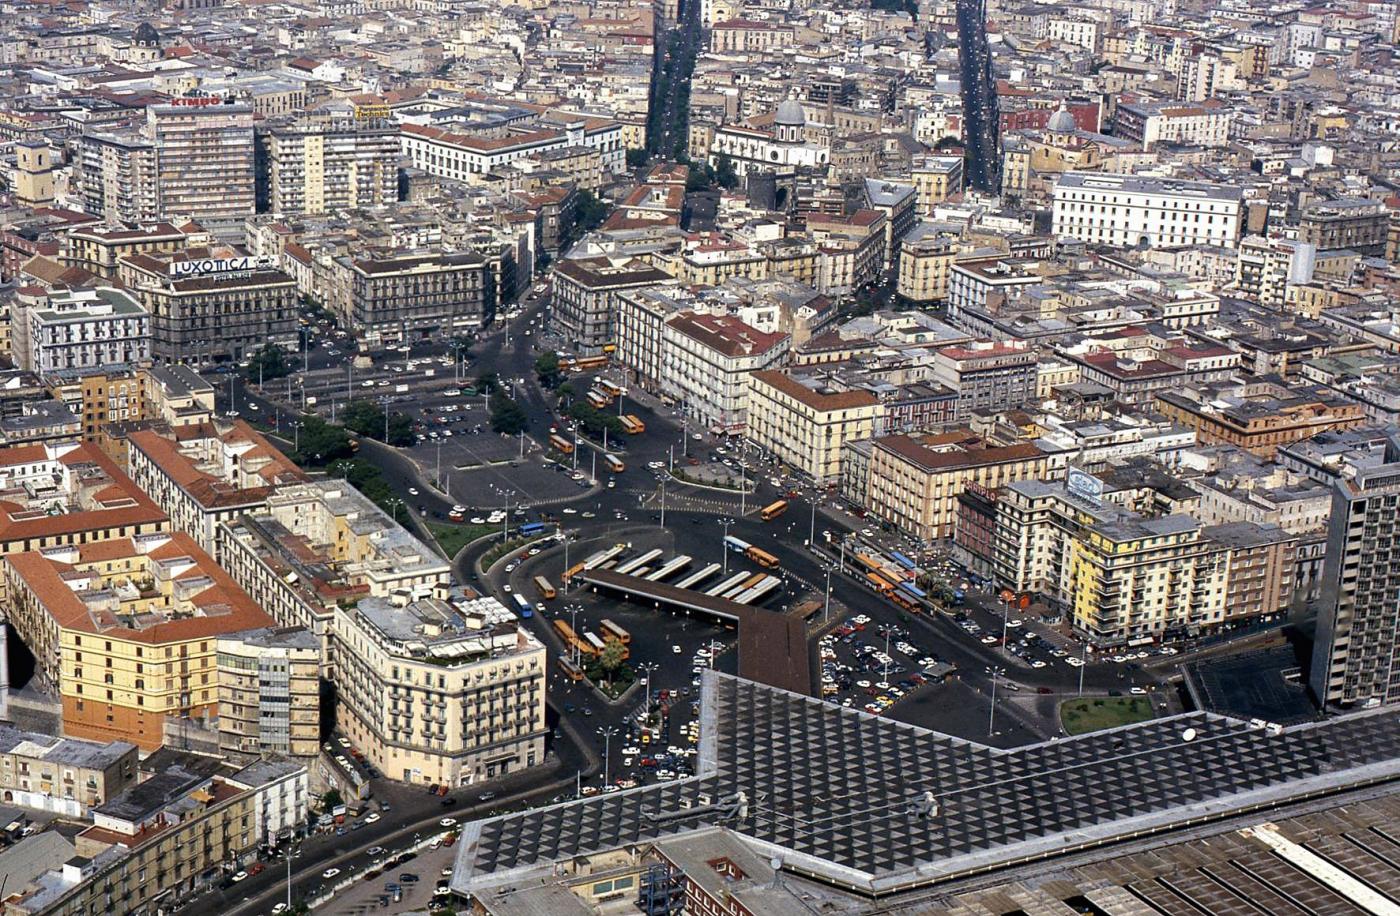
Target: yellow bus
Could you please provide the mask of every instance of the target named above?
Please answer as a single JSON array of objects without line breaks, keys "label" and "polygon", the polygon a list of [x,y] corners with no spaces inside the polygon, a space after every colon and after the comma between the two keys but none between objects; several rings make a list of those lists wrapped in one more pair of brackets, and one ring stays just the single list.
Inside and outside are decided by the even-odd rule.
[{"label": "yellow bus", "polygon": [[604,461],[609,470],[613,473],[622,473],[625,469],[625,464],[616,456],[612,454],[604,454]]},{"label": "yellow bus", "polygon": [[608,379],[603,378],[599,378],[595,381],[600,389],[601,389],[611,397],[615,398],[623,394],[624,388]]},{"label": "yellow bus", "polygon": [[751,545],[746,549],[745,554],[748,558],[762,567],[770,569],[778,567],[779,563],[778,559],[773,555],[756,547]]},{"label": "yellow bus", "polygon": [[604,619],[600,624],[600,628],[604,639],[615,639],[624,645],[629,645],[631,641],[630,633],[609,619]]},{"label": "yellow bus", "polygon": [[625,431],[630,435],[635,435],[643,433],[646,428],[644,422],[634,415],[625,415],[621,418]]},{"label": "yellow bus", "polygon": [[770,521],[786,511],[788,504],[786,500],[779,500],[762,509],[760,514],[763,521]]},{"label": "yellow bus", "polygon": [[572,442],[558,435],[551,435],[549,439],[550,445],[559,452],[566,455],[574,453],[574,446]]},{"label": "yellow bus", "polygon": [[578,682],[584,680],[584,672],[568,658],[564,656],[559,656],[557,660],[559,666],[561,670],[570,681]]},{"label": "yellow bus", "polygon": [[542,598],[546,600],[553,600],[556,596],[556,590],[544,576],[536,576],[533,581],[536,588]]}]

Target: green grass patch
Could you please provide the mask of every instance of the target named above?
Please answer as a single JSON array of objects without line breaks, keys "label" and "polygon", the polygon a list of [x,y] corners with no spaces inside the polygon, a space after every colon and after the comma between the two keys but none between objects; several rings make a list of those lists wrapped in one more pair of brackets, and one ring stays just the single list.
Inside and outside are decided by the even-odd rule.
[{"label": "green grass patch", "polygon": [[499,532],[499,527],[494,525],[450,524],[431,522],[424,523],[447,557],[452,558],[467,544],[486,535]]},{"label": "green grass patch", "polygon": [[1066,701],[1060,705],[1060,717],[1065,730],[1070,736],[1131,724],[1153,718],[1153,709],[1149,698],[1141,696],[1126,697],[1104,697],[1084,698]]}]

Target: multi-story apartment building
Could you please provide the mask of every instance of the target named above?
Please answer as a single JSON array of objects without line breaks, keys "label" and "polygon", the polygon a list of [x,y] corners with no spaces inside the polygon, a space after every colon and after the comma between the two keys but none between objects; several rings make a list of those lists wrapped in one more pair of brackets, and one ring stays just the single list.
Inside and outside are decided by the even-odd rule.
[{"label": "multi-story apartment building", "polygon": [[951,271],[956,254],[956,240],[948,237],[926,225],[917,225],[900,242],[898,265],[897,292],[901,298],[917,305],[929,305],[944,301],[948,296]]},{"label": "multi-story apartment building", "polygon": [[1310,282],[1316,265],[1317,250],[1313,245],[1293,239],[1247,236],[1240,243],[1235,276],[1236,285],[1241,295],[1269,308],[1282,309],[1288,301],[1289,287]]},{"label": "multi-story apartment building", "polygon": [[219,750],[228,755],[255,755],[277,754],[300,759],[306,767],[318,755],[320,734],[320,672],[322,645],[313,633],[301,627],[259,629],[220,637],[217,641]]},{"label": "multi-story apartment building", "polygon": [[266,210],[278,214],[318,214],[346,208],[388,206],[398,199],[398,162],[401,156],[398,125],[379,111],[343,102],[330,102],[313,111],[258,129],[266,176]]},{"label": "multi-story apartment building", "polygon": [[472,251],[459,252],[340,259],[348,273],[349,292],[348,311],[343,318],[373,344],[419,340],[434,336],[479,330],[489,323],[494,313],[496,298],[493,275],[484,257]]},{"label": "multi-story apartment building", "polygon": [[151,316],[131,295],[113,288],[101,287],[93,289],[54,290],[48,294],[40,305],[13,310],[12,346],[17,366],[45,377],[58,373],[69,374],[111,366],[132,366],[148,360],[151,354]]},{"label": "multi-story apartment building", "polygon": [[745,435],[751,442],[820,484],[830,484],[840,480],[842,459],[846,443],[868,439],[878,433],[884,407],[873,392],[833,385],[829,378],[793,376],[775,369],[752,372]]},{"label": "multi-story apartment building", "polygon": [[1400,593],[1400,533],[1395,529],[1400,510],[1400,440],[1392,428],[1383,440],[1361,447],[1337,450],[1317,469],[1333,489],[1322,578],[1322,594],[1309,684],[1316,699],[1330,709],[1400,701],[1400,632],[1397,628],[1397,597]]},{"label": "multi-story apartment building", "polygon": [[156,149],[151,140],[135,130],[107,130],[87,128],[75,141],[76,153],[72,164],[73,180],[78,189],[84,210],[111,223],[147,223],[160,217]]},{"label": "multi-story apartment building", "polygon": [[465,182],[480,181],[502,166],[549,150],[570,146],[570,137],[565,131],[553,129],[535,129],[509,133],[505,136],[477,136],[423,125],[405,124],[401,127],[401,152],[410,159],[413,166],[435,176]]},{"label": "multi-story apartment building", "polygon": [[656,285],[671,280],[670,275],[639,258],[598,256],[586,258],[562,260],[556,263],[553,272],[551,325],[582,355],[595,355],[603,351],[603,347],[615,344],[614,318],[618,309],[618,295],[625,290]]},{"label": "multi-story apartment building", "polygon": [[272,264],[229,248],[193,248],[171,252],[134,254],[121,258],[118,274],[123,285],[138,298],[152,317],[152,355],[161,363],[226,360],[239,361],[273,342],[289,352],[297,347],[297,319],[298,293],[295,280]]},{"label": "multi-story apartment building", "polygon": [[1186,105],[1172,101],[1144,101],[1117,104],[1114,114],[1115,135],[1140,144],[1142,149],[1149,150],[1159,143],[1198,147],[1220,148],[1228,145],[1230,125],[1234,117],[1234,110],[1214,99],[1194,105]]},{"label": "multi-story apartment building", "polygon": [[1002,410],[1019,407],[1031,402],[1036,396],[1038,375],[1036,350],[1019,341],[986,341],[938,349],[934,355],[932,380],[958,392],[955,419],[962,422],[979,410]]},{"label": "multi-story apartment building", "polygon": [[216,644],[221,635],[271,625],[272,621],[189,536],[177,531],[26,551],[5,557],[3,568],[12,624],[35,658],[36,672],[61,695],[65,733],[100,740],[129,740],[150,751],[164,743],[166,724],[181,719],[207,719],[217,714],[218,684]]},{"label": "multi-story apartment building", "polygon": [[365,599],[404,595],[413,600],[445,597],[451,581],[450,564],[399,525],[360,492],[342,481],[330,480],[280,486],[259,509],[246,511],[227,521],[219,530],[217,557],[234,578],[284,628],[302,627],[316,636],[322,657],[322,676],[331,677],[335,667],[334,642],[331,638],[336,607]]},{"label": "multi-story apartment building", "polygon": [[170,253],[189,247],[191,235],[169,223],[145,223],[136,228],[98,226],[83,226],[70,231],[63,239],[62,261],[77,266],[107,280],[117,279],[121,259],[125,256],[146,253]]},{"label": "multi-story apartment building", "polygon": [[1313,245],[1317,250],[1348,249],[1370,255],[1380,255],[1384,253],[1390,228],[1390,210],[1384,202],[1365,198],[1340,198],[1315,203],[1305,208],[1299,218],[1298,229],[1298,241]]},{"label": "multi-story apartment building", "polygon": [[203,98],[180,98],[147,107],[147,131],[155,147],[157,170],[157,201],[160,217],[173,219],[180,216],[195,220],[207,229],[241,237],[243,220],[255,210],[255,145],[252,104],[209,97]]},{"label": "multi-story apartment building", "polygon": [[9,725],[0,725],[0,787],[6,802],[74,817],[83,817],[90,808],[102,804],[121,793],[137,779],[138,747],[126,741],[99,743],[70,737],[64,738],[20,730]]},{"label": "multi-story apartment building", "polygon": [[307,478],[302,470],[242,420],[215,420],[208,422],[165,429],[151,427],[132,431],[128,437],[128,467],[134,481],[169,515],[175,528],[192,536],[203,549],[214,553],[219,523],[262,508],[279,487],[304,482]]},{"label": "multi-story apartment building", "polygon": [[1036,271],[1034,262],[1004,258],[976,258],[953,263],[949,271],[948,288],[948,313],[950,321],[959,326],[967,324],[967,314],[982,314],[986,312],[989,302],[1011,297],[1019,291],[1043,282],[1043,277]]},{"label": "multi-story apartment building", "polygon": [[338,724],[365,757],[391,778],[422,784],[466,785],[512,773],[544,760],[546,656],[545,649],[498,600],[459,591],[444,599],[367,598],[336,610]]},{"label": "multi-story apartment building", "polygon": [[1312,437],[1327,430],[1359,427],[1367,423],[1365,406],[1316,386],[1299,385],[1287,386],[1262,381],[1257,383],[1231,383],[1180,387],[1156,393],[1156,407],[1168,418],[1195,431],[1201,443],[1234,445],[1260,457],[1272,458],[1281,446]]},{"label": "multi-story apartment building", "polygon": [[751,372],[779,368],[787,362],[790,340],[787,334],[760,331],[734,316],[683,312],[664,322],[663,331],[661,394],[673,402],[682,404],[684,413],[695,423],[721,435],[742,435],[746,427]]},{"label": "multi-story apartment building", "polygon": [[891,523],[912,536],[928,541],[952,537],[958,495],[971,484],[989,492],[1020,480],[1046,478],[1051,472],[1050,457],[1033,443],[995,444],[962,429],[936,435],[917,436],[895,435],[875,438],[865,474],[867,507],[874,516]]},{"label": "multi-story apartment building", "polygon": [[714,23],[710,33],[710,51],[715,52],[758,52],[789,47],[793,43],[795,31],[793,25],[779,21],[761,21],[741,19],[731,19]]},{"label": "multi-story apartment building", "polygon": [[689,302],[675,298],[676,288],[643,287],[619,292],[616,297],[617,307],[616,317],[617,362],[628,374],[631,382],[654,394],[660,390],[663,346],[663,329],[665,322],[686,308]]},{"label": "multi-story apartment building", "polygon": [[73,837],[77,855],[67,862],[57,864],[6,899],[6,913],[16,916],[88,916],[97,913],[154,911],[167,899],[181,899],[235,873],[266,837],[264,828],[274,824],[275,811],[304,824],[307,811],[306,768],[275,767],[263,760],[232,775],[210,777],[193,773],[176,764],[93,810],[94,824]]},{"label": "multi-story apartment building", "polygon": [[911,172],[911,179],[917,191],[917,215],[923,218],[931,217],[935,206],[953,196],[961,193],[963,188],[963,158],[958,156],[925,156],[915,160]]},{"label": "multi-story apartment building", "polygon": [[1239,186],[1128,175],[1068,171],[1058,179],[1053,190],[1053,233],[1090,243],[1117,247],[1209,245],[1232,248],[1238,243],[1243,215],[1243,193]]},{"label": "multi-story apartment building", "polygon": [[1068,484],[1026,479],[1006,486],[997,501],[992,563],[998,583],[1016,592],[1037,594],[1070,612],[1075,629],[1095,645],[1105,648],[1146,641],[1200,635],[1228,624],[1282,613],[1292,599],[1297,538],[1277,526],[1240,522],[1206,528],[1186,513],[1147,517],[1104,499],[1102,481],[1073,469]]},{"label": "multi-story apartment building", "polygon": [[119,537],[127,537],[169,530],[169,517],[93,443],[65,442],[16,446],[0,449],[0,555]]}]

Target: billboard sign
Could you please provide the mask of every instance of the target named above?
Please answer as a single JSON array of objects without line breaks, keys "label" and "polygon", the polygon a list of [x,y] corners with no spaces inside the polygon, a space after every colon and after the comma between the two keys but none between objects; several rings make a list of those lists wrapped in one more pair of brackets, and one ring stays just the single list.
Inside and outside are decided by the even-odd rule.
[{"label": "billboard sign", "polygon": [[1070,468],[1067,477],[1067,488],[1071,494],[1096,503],[1101,503],[1103,494],[1103,482],[1098,478],[1082,470],[1075,468]]},{"label": "billboard sign", "polygon": [[271,258],[246,256],[219,258],[206,258],[172,262],[168,268],[168,275],[173,279],[273,269],[275,265]]}]

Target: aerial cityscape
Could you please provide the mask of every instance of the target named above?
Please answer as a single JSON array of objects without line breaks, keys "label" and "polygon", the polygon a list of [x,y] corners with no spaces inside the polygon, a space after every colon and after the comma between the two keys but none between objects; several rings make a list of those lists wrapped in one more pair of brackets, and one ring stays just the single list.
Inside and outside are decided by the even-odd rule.
[{"label": "aerial cityscape", "polygon": [[0,0],[0,916],[391,914],[534,916],[1400,916],[1400,11],[1396,0],[521,0]]}]

